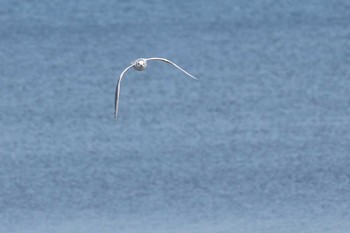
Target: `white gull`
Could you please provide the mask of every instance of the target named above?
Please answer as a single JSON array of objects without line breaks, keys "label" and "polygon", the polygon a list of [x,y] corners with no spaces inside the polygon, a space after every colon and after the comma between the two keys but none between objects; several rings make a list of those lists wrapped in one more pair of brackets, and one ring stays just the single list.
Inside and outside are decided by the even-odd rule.
[{"label": "white gull", "polygon": [[198,79],[183,69],[173,62],[167,59],[163,58],[154,57],[152,58],[140,58],[135,61],[131,63],[131,65],[126,68],[120,75],[119,79],[117,83],[115,95],[115,119],[117,119],[118,113],[119,102],[120,94],[120,87],[121,81],[124,76],[124,75],[129,69],[133,67],[134,69],[138,71],[142,71],[146,69],[147,65],[147,61],[154,60],[162,61],[172,65],[174,66],[190,77],[196,80],[198,80]]}]

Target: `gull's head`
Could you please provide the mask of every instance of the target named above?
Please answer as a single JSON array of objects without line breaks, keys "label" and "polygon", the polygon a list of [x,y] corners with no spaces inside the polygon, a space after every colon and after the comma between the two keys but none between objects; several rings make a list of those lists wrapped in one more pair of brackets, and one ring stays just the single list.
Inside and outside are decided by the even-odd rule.
[{"label": "gull's head", "polygon": [[140,58],[141,59],[137,59],[134,63],[134,66],[133,66],[137,71],[141,71],[145,69],[146,69],[147,65],[146,59]]}]

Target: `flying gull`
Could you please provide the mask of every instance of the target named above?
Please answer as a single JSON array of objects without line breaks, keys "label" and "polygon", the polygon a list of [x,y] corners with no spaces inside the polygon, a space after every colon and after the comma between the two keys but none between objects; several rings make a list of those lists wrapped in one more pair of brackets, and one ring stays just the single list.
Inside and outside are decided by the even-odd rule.
[{"label": "flying gull", "polygon": [[147,61],[153,60],[162,61],[166,63],[170,64],[174,66],[190,77],[196,80],[199,80],[173,62],[167,59],[163,58],[154,57],[152,58],[140,58],[135,61],[131,63],[131,65],[126,68],[121,74],[118,81],[116,88],[115,97],[115,119],[117,119],[118,113],[119,100],[120,92],[120,85],[121,81],[124,76],[124,75],[129,69],[133,67],[134,69],[138,71],[142,71],[146,69],[147,65]]}]

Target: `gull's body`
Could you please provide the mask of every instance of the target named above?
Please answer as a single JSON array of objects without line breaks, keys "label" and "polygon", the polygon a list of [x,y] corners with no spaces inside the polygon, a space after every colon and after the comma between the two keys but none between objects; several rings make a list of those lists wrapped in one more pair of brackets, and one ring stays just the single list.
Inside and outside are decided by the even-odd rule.
[{"label": "gull's body", "polygon": [[117,83],[115,95],[115,118],[117,118],[118,112],[119,101],[120,91],[120,85],[121,81],[125,74],[129,69],[133,67],[135,70],[139,71],[143,71],[147,66],[147,61],[154,60],[162,61],[165,62],[174,66],[190,77],[196,80],[199,80],[193,76],[174,63],[168,60],[169,59],[155,57],[153,58],[141,58],[131,63],[131,65],[126,68],[121,74]]}]

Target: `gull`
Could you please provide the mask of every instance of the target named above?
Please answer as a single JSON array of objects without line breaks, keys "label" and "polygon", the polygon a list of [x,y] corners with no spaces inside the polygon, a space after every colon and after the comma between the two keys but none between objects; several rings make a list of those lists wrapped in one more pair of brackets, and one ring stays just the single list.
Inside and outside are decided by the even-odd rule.
[{"label": "gull", "polygon": [[118,113],[119,100],[120,92],[120,88],[121,80],[123,79],[124,75],[129,69],[133,67],[134,69],[138,71],[142,71],[146,69],[147,65],[147,61],[155,60],[157,61],[161,61],[170,64],[174,66],[184,73],[188,76],[196,80],[198,80],[198,79],[183,69],[173,62],[164,58],[155,57],[151,58],[140,58],[135,61],[131,63],[131,65],[126,68],[120,75],[119,79],[117,83],[115,95],[115,119],[117,119]]}]

